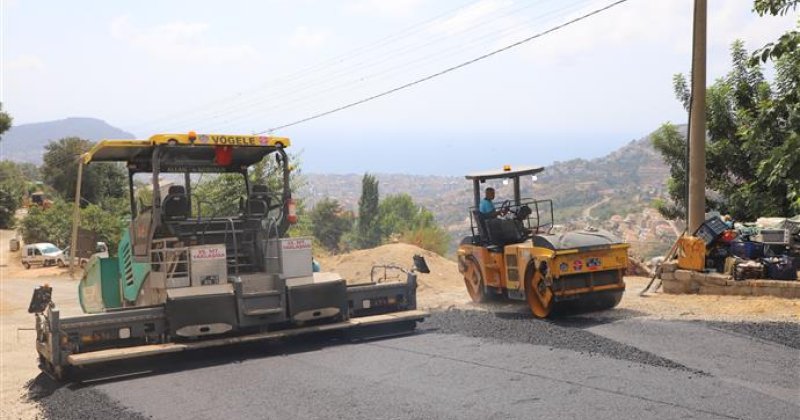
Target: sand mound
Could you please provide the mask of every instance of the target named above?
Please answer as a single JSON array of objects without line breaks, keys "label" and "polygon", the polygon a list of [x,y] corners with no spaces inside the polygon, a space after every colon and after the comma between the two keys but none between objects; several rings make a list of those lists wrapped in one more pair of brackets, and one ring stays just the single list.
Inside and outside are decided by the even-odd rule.
[{"label": "sand mound", "polygon": [[[331,271],[339,273],[351,284],[369,281],[371,268],[376,265],[394,264],[406,268],[410,268],[414,265],[412,259],[415,254],[422,255],[426,260],[431,272],[427,274],[418,274],[418,301],[421,307],[447,307],[455,302],[460,303],[469,300],[463,281],[463,276],[458,272],[457,263],[434,253],[409,244],[398,243],[380,246],[376,248],[356,251],[340,255],[320,257],[319,261],[323,271]],[[396,270],[386,272],[387,280],[405,280],[404,274]],[[376,276],[383,276],[383,270],[376,272]]]}]

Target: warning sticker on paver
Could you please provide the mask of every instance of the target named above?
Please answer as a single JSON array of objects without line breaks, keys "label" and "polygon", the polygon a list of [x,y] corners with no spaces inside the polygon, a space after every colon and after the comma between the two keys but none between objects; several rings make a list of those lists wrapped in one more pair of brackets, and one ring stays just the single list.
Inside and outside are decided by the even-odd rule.
[{"label": "warning sticker on paver", "polygon": [[311,239],[307,238],[299,238],[297,239],[284,239],[282,242],[282,248],[285,250],[291,250],[312,249],[312,243]]},{"label": "warning sticker on paver", "polygon": [[191,251],[191,258],[193,261],[200,260],[208,260],[225,259],[226,255],[225,248],[222,246],[218,247],[211,247],[193,248]]}]

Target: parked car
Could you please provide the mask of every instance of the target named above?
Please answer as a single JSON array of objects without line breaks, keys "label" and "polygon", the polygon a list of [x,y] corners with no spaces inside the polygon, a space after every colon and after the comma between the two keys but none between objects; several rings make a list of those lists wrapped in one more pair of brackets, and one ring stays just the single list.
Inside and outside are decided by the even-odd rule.
[{"label": "parked car", "polygon": [[[73,262],[78,265],[82,268],[85,268],[91,258],[96,256],[99,258],[109,258],[108,245],[104,242],[97,242],[96,245],[95,252],[88,258],[79,258]],[[64,249],[65,261],[69,261],[70,255],[70,248],[69,246]]]},{"label": "parked car", "polygon": [[63,251],[51,243],[33,243],[35,244],[26,245],[22,257],[22,264],[27,269],[34,265],[48,266],[57,265],[60,267],[66,267],[66,258]]}]

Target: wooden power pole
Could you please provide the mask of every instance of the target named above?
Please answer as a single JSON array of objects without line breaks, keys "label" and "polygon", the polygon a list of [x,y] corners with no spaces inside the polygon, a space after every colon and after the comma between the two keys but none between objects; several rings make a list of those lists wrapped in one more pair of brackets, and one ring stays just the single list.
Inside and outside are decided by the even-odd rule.
[{"label": "wooden power pole", "polygon": [[82,174],[84,165],[83,156],[79,156],[77,180],[76,190],[75,194],[74,207],[72,229],[69,263],[69,270],[70,276],[73,276],[74,271],[74,266],[77,254],[77,243],[78,229],[80,221],[80,200],[81,196]]},{"label": "wooden power pole", "polygon": [[705,215],[705,194],[706,172],[705,152],[706,134],[706,44],[707,22],[707,0],[694,0],[692,71],[692,77],[689,141],[688,208],[687,220],[689,234],[694,233],[704,221]]}]

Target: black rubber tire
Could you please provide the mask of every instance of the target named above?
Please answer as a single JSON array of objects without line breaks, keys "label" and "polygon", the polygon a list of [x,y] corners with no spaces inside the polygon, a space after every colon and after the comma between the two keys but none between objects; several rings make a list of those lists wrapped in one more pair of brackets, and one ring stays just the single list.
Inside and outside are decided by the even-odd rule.
[{"label": "black rubber tire", "polygon": [[[467,291],[472,301],[476,303],[484,303],[488,301],[488,297],[485,289],[485,285],[479,264],[476,259],[469,255],[466,259],[466,264],[468,267],[468,271],[464,275],[464,280]],[[477,278],[468,278],[469,271],[470,267],[473,270],[472,273]]]}]

